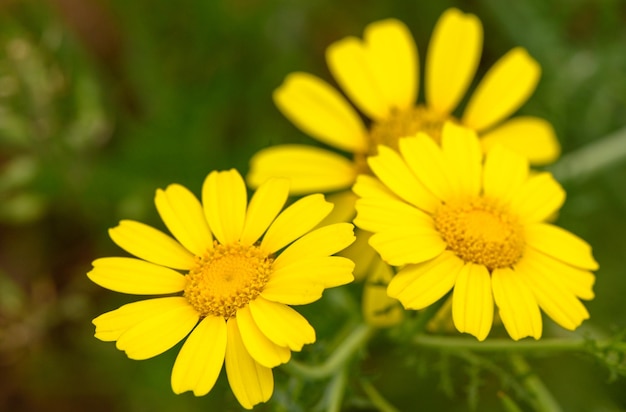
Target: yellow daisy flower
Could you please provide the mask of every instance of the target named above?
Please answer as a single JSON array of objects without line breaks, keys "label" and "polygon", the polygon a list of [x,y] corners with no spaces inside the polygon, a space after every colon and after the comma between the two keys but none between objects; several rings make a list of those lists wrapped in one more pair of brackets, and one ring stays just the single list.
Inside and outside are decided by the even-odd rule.
[{"label": "yellow daisy flower", "polygon": [[348,37],[333,44],[327,50],[327,63],[334,78],[357,108],[371,120],[369,126],[365,125],[357,112],[339,92],[323,80],[310,74],[298,72],[290,74],[274,94],[274,101],[281,112],[296,126],[321,142],[352,155],[352,160],[329,150],[303,145],[281,145],[262,150],[252,158],[248,182],[255,187],[271,176],[286,176],[292,179],[292,192],[298,194],[336,191],[351,187],[358,173],[365,171],[365,156],[375,154],[377,145],[383,144],[397,149],[397,139],[423,131],[438,140],[444,121],[454,121],[480,133],[482,146],[485,150],[499,143],[527,156],[533,164],[547,164],[558,157],[560,149],[552,127],[547,121],[534,117],[518,117],[507,120],[532,94],[540,77],[540,66],[523,48],[514,48],[504,56],[488,71],[471,96],[461,116],[457,119],[453,114],[475,75],[482,49],[482,26],[477,17],[452,8],[444,12],[434,28],[425,65],[425,104],[416,103],[419,84],[419,65],[416,45],[407,27],[400,21],[391,18],[367,25],[362,39]]},{"label": "yellow daisy flower", "polygon": [[132,359],[147,359],[163,353],[188,336],[176,359],[171,376],[171,383],[174,393],[192,391],[197,396],[205,395],[212,389],[224,362],[230,387],[241,405],[248,409],[271,398],[273,390],[272,368],[290,360],[291,351],[300,351],[304,344],[315,342],[315,331],[306,319],[288,305],[302,305],[318,300],[324,289],[352,282],[354,264],[348,259],[331,255],[345,248],[354,241],[352,224],[342,223],[315,228],[334,207],[319,194],[304,197],[281,212],[288,196],[288,180],[278,178],[269,180],[258,188],[248,204],[245,183],[236,170],[209,173],[202,188],[202,203],[186,188],[176,184],[157,190],[155,201],[158,212],[174,238],[140,222],[125,220],[108,232],[116,244],[137,258],[111,257],[95,260],[88,277],[99,285],[117,292],[141,295],[166,295],[128,304],[94,319],[96,338],[105,341],[112,341]]},{"label": "yellow daisy flower", "polygon": [[574,330],[590,315],[579,299],[592,299],[595,278],[591,271],[598,268],[588,244],[574,235],[545,221],[558,211],[566,197],[564,191],[549,173],[530,174],[527,158],[501,146],[494,146],[484,156],[477,135],[472,131],[449,122],[443,126],[441,146],[424,133],[399,140],[399,152],[379,145],[378,155],[368,158],[368,164],[375,176],[360,175],[353,189],[360,198],[356,203],[357,216],[354,221],[357,226],[373,233],[370,243],[388,264],[402,267],[389,284],[387,292],[409,309],[422,309],[441,299],[452,289],[452,317],[457,330],[471,334],[481,340],[486,338],[492,327],[495,303],[508,334],[516,340],[529,336],[539,339],[542,333],[541,309],[557,323],[566,329]]}]

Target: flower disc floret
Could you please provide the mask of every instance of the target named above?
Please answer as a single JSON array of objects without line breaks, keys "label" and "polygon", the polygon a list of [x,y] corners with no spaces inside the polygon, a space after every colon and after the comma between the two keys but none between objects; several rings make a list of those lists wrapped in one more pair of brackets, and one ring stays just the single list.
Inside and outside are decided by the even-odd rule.
[{"label": "flower disc floret", "polygon": [[270,277],[273,259],[265,254],[256,246],[248,246],[237,243],[229,245],[223,245],[215,242],[214,247],[201,256],[196,257],[196,264],[189,272],[186,277],[187,280],[183,295],[202,317],[211,316],[220,316],[227,319],[235,316],[237,310],[241,309],[260,294]]},{"label": "flower disc floret", "polygon": [[449,249],[464,261],[483,265],[491,271],[497,268],[512,267],[522,256],[525,244],[522,227],[517,217],[510,213],[507,209],[491,199],[483,197],[475,197],[460,201],[444,203],[440,206],[433,216],[435,228],[441,235]]}]

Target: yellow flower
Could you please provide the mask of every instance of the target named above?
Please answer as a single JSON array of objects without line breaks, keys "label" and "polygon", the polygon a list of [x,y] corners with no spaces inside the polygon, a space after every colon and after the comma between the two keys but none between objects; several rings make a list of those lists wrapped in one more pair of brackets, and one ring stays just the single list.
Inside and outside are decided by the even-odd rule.
[{"label": "yellow flower", "polygon": [[321,142],[352,155],[352,160],[329,150],[303,145],[281,145],[262,150],[252,158],[248,181],[254,188],[271,176],[286,176],[292,179],[292,192],[296,194],[337,191],[351,187],[358,173],[365,171],[365,156],[375,154],[377,145],[383,144],[397,149],[397,139],[423,131],[438,140],[443,122],[452,120],[478,132],[485,150],[498,142],[525,155],[534,163],[548,163],[557,159],[560,149],[552,127],[547,121],[534,117],[519,117],[507,120],[532,94],[540,77],[540,67],[523,48],[514,48],[499,60],[487,73],[471,96],[461,116],[456,119],[453,114],[475,74],[482,50],[482,25],[474,15],[461,13],[458,9],[449,9],[442,15],[433,32],[425,66],[425,104],[416,104],[419,84],[419,68],[417,48],[409,31],[403,23],[394,19],[378,21],[366,27],[363,40],[351,36],[332,44],[327,51],[327,64],[336,81],[359,110],[371,120],[369,127],[364,124],[357,112],[339,92],[318,77],[302,72],[291,73],[274,93],[274,101],[281,112],[296,126]]},{"label": "yellow flower", "polygon": [[443,128],[441,146],[424,133],[399,140],[399,152],[380,145],[377,156],[370,157],[368,163],[375,177],[360,175],[353,189],[360,198],[356,203],[355,225],[373,233],[370,243],[389,264],[402,267],[389,284],[387,292],[409,309],[422,309],[441,299],[452,289],[452,317],[457,330],[472,334],[482,341],[488,335],[493,323],[494,299],[507,332],[515,340],[528,336],[538,339],[542,333],[541,309],[557,323],[566,329],[574,330],[590,315],[579,299],[592,299],[595,277],[590,271],[598,269],[588,244],[574,235],[545,221],[556,213],[565,199],[565,192],[549,173],[529,174],[529,162],[522,156],[499,145],[492,148],[484,156],[475,132],[447,122]]},{"label": "yellow flower", "polygon": [[304,344],[315,342],[315,331],[306,319],[288,305],[302,305],[318,300],[325,288],[346,284],[353,280],[353,263],[348,259],[332,255],[355,241],[351,224],[342,223],[316,228],[333,207],[318,194],[302,198],[281,212],[288,195],[288,180],[278,178],[269,180],[258,188],[248,204],[245,183],[236,170],[209,173],[202,188],[202,205],[188,189],[176,184],[157,190],[155,201],[159,214],[174,238],[140,222],[124,220],[109,232],[115,244],[138,258],[110,257],[95,260],[89,278],[101,286],[118,292],[141,295],[166,295],[128,304],[94,319],[97,339],[113,342],[132,359],[146,359],[161,354],[188,336],[177,357],[172,371],[171,384],[175,394],[191,390],[197,396],[205,395],[212,389],[224,363],[232,391],[242,406],[249,409],[271,397],[273,390],[272,368],[290,360],[291,351],[300,351]]}]

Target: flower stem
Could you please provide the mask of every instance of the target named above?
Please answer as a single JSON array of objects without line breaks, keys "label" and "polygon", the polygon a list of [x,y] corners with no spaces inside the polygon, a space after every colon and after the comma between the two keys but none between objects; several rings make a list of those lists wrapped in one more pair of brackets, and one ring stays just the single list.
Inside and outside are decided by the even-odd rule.
[{"label": "flower stem", "polygon": [[361,385],[364,391],[372,403],[378,411],[385,412],[400,412],[384,398],[372,384],[365,380],[361,380]]},{"label": "flower stem", "polygon": [[511,363],[513,368],[520,377],[522,381],[522,383],[531,394],[535,402],[535,409],[539,412],[560,412],[562,409],[547,388],[543,382],[532,370],[524,358],[518,355],[511,355]]},{"label": "flower stem", "polygon": [[328,385],[326,394],[327,408],[327,412],[340,412],[343,399],[347,382],[347,368],[343,367],[338,372],[333,378]]},{"label": "flower stem", "polygon": [[562,156],[559,162],[548,168],[560,182],[572,181],[584,177],[590,176],[622,160],[626,159],[626,128],[623,128],[595,142],[589,144],[575,151]]},{"label": "flower stem", "polygon": [[587,341],[583,339],[550,338],[545,338],[538,341],[514,341],[507,339],[488,339],[481,342],[472,338],[436,336],[428,335],[419,335],[414,337],[413,343],[419,346],[439,349],[444,350],[470,350],[474,352],[536,352],[540,353],[551,352],[561,352],[584,351],[586,350]]},{"label": "flower stem", "polygon": [[353,355],[358,350],[363,346],[372,335],[375,329],[367,324],[359,324],[333,353],[328,357],[326,361],[318,365],[308,365],[292,360],[282,367],[290,373],[300,375],[306,378],[317,380],[326,378],[336,373]]}]

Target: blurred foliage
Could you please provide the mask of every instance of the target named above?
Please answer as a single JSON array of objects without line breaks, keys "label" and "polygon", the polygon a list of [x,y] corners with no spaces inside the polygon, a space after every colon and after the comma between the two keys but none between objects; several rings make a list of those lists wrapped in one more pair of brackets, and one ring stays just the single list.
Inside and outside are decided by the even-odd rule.
[{"label": "blurred foliage", "polygon": [[[122,218],[137,219],[162,228],[153,205],[154,190],[176,181],[197,192],[208,171],[235,167],[245,174],[249,157],[260,148],[284,142],[313,142],[278,114],[271,100],[272,90],[293,70],[309,71],[332,81],[323,59],[326,46],[347,35],[360,35],[366,23],[388,17],[399,17],[411,28],[423,60],[432,27],[443,10],[453,5],[478,15],[484,24],[485,42],[481,73],[507,50],[520,44],[542,64],[542,80],[535,94],[520,112],[544,117],[554,124],[566,155],[626,127],[626,3],[622,0],[531,0],[504,2],[497,0],[440,1],[326,0],[232,0],[163,2],[111,0],[0,1],[0,409],[16,411],[58,411],[240,410],[223,375],[209,396],[173,395],[168,380],[178,347],[146,362],[130,361],[112,345],[95,341],[90,319],[131,300],[99,289],[84,277],[95,257],[119,254],[105,232]],[[464,358],[407,346],[389,347],[392,330],[375,337],[353,367],[344,400],[344,410],[372,410],[377,391],[401,410],[530,410],[528,388],[521,386],[506,357],[469,354]],[[589,241],[602,268],[597,274],[596,299],[586,304],[592,314],[577,335],[616,336],[626,327],[625,304],[626,226],[625,160],[585,178],[563,181],[569,196],[558,223]],[[566,411],[626,410],[623,353],[596,347],[597,354],[545,356],[532,359],[532,365]],[[301,309],[318,332],[319,341],[293,357],[321,363],[345,339],[359,311],[358,290],[328,291],[322,301]],[[277,383],[272,401],[257,410],[314,411],[341,376],[325,381],[302,381],[278,367],[274,372]],[[546,322],[546,334],[558,336],[564,332]]]}]

